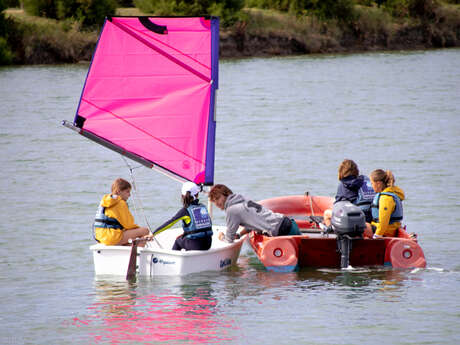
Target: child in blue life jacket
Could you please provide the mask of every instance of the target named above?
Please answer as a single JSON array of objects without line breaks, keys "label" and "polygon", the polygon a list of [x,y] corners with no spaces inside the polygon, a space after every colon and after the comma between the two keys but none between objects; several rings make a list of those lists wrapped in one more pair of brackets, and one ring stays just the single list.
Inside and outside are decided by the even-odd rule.
[{"label": "child in blue life jacket", "polygon": [[182,220],[182,226],[184,233],[176,239],[172,249],[177,250],[185,249],[186,250],[207,250],[211,247],[213,231],[212,230],[212,222],[207,209],[204,205],[199,202],[198,197],[200,189],[194,182],[185,182],[183,185],[181,190],[183,207],[170,219],[153,231],[153,236],[172,227],[177,221]]},{"label": "child in blue life jacket", "polygon": [[[342,201],[348,201],[360,207],[364,213],[366,218],[366,222],[371,222],[372,220],[371,206],[375,195],[375,192],[370,181],[369,177],[359,174],[359,170],[357,164],[352,160],[346,159],[339,165],[338,174],[339,184],[335,198],[335,202]],[[325,225],[329,226],[332,213],[330,209],[325,211],[323,216]]]},{"label": "child in blue life jacket", "polygon": [[373,188],[369,177],[363,175],[359,175],[359,170],[357,165],[353,160],[345,159],[339,166],[338,174],[339,184],[337,189],[337,193],[335,198],[335,202],[342,201],[349,201],[362,209],[366,217],[366,221],[369,222],[372,220],[371,208],[372,202],[376,193]]}]

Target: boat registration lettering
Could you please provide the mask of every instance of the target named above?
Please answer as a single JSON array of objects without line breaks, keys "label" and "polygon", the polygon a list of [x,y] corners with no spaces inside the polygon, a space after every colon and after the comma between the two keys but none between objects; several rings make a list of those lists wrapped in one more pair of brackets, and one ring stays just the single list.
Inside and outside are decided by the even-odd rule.
[{"label": "boat registration lettering", "polygon": [[223,260],[220,260],[220,268],[224,268],[223,267],[231,265],[231,259],[229,258],[227,258]]},{"label": "boat registration lettering", "polygon": [[156,258],[158,257],[153,257],[152,259],[152,263],[157,264],[157,263],[159,264],[163,264],[167,265],[170,264],[174,264],[177,262],[173,261],[169,261],[161,259]]}]

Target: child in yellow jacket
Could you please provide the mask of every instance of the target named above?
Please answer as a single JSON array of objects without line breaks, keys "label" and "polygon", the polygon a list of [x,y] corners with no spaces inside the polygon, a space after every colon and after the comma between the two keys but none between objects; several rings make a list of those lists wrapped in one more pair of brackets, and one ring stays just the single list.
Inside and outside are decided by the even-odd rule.
[{"label": "child in yellow jacket", "polygon": [[377,194],[374,199],[372,206],[372,220],[371,225],[373,230],[375,230],[374,237],[390,237],[395,236],[396,230],[401,227],[401,221],[403,218],[403,213],[402,202],[405,197],[403,190],[397,186],[394,185],[395,179],[391,171],[384,171],[380,169],[376,169],[369,175],[372,186]]},{"label": "child in yellow jacket", "polygon": [[[127,200],[130,196],[131,188],[131,184],[124,179],[118,178],[113,183],[111,189],[111,194],[104,195],[100,203],[96,216],[94,226],[94,236],[97,241],[106,245],[123,245],[128,243],[129,239],[134,239],[139,237],[143,237],[149,234],[149,230],[144,227],[140,227],[134,223],[134,218],[128,208]],[[145,245],[142,241],[139,246]]]}]

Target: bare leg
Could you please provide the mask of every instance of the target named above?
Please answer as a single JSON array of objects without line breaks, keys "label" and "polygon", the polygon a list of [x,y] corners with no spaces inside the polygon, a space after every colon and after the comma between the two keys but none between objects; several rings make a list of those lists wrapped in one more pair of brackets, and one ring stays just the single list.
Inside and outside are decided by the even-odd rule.
[{"label": "bare leg", "polygon": [[366,238],[373,238],[373,233],[372,228],[370,223],[366,223],[366,227],[364,231],[363,237]]},{"label": "bare leg", "polygon": [[331,224],[332,210],[330,209],[328,209],[324,211],[323,216],[323,222],[326,226],[330,226]]},{"label": "bare leg", "polygon": [[[139,227],[141,228],[137,228],[123,231],[123,236],[118,245],[122,245],[127,244],[129,239],[134,239],[142,237],[149,234],[149,230],[148,229],[144,227]],[[138,247],[142,247],[146,244],[143,241],[138,243]]]}]

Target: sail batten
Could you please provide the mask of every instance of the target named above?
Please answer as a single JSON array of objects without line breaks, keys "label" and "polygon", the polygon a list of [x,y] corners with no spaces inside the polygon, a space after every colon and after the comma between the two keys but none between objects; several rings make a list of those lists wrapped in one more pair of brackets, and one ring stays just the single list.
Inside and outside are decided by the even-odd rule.
[{"label": "sail batten", "polygon": [[88,138],[139,162],[147,167],[159,169],[182,180],[188,180],[208,185],[213,184],[214,172],[215,120],[214,112],[218,73],[218,46],[219,18],[187,17],[152,17],[152,28],[137,17],[112,17],[110,21],[106,20],[93,57],[73,124],[82,129],[80,133]]}]

